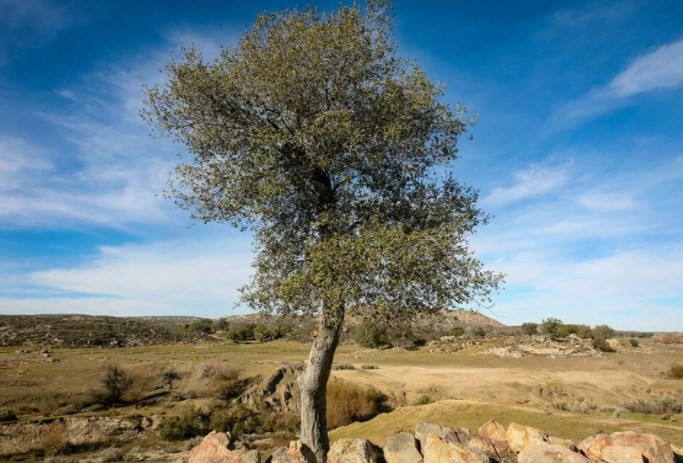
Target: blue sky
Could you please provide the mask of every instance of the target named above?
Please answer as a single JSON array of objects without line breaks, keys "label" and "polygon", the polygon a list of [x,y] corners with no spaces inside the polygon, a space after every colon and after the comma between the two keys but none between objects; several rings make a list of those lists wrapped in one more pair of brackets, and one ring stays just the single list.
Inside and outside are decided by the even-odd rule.
[{"label": "blue sky", "polygon": [[[611,325],[620,329],[683,330],[683,2],[662,0],[611,2],[435,2],[395,1],[396,38],[403,56],[416,58],[432,78],[446,84],[448,101],[465,105],[480,117],[470,139],[461,141],[462,158],[452,166],[459,179],[481,190],[481,204],[495,218],[471,240],[476,253],[491,267],[507,274],[506,288],[496,296],[493,312],[503,323],[514,324],[555,316],[569,322]],[[163,82],[159,69],[179,47],[193,43],[208,57],[215,56],[220,46],[232,44],[261,11],[295,6],[289,2],[0,0],[0,313],[85,313],[119,315],[178,314],[217,316],[233,313],[238,287],[249,279],[251,254],[250,236],[222,226],[193,223],[160,194],[182,147],[153,136],[138,116],[142,98],[141,85]],[[321,8],[333,8],[338,2],[319,2]]]}]

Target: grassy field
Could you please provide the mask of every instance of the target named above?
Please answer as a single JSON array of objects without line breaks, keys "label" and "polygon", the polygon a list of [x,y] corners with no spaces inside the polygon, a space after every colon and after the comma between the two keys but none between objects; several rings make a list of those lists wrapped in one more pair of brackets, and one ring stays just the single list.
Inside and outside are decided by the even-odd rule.
[{"label": "grassy field", "polygon": [[[594,356],[559,358],[536,356],[509,358],[486,354],[482,345],[455,352],[431,352],[426,348],[414,350],[392,349],[385,350],[363,349],[355,345],[340,346],[335,362],[344,369],[335,369],[333,376],[346,382],[374,388],[385,395],[392,412],[380,414],[371,420],[338,428],[331,433],[333,439],[350,436],[369,438],[379,443],[395,432],[412,429],[420,420],[476,428],[492,417],[506,424],[513,421],[541,428],[553,435],[579,440],[597,431],[635,430],[654,433],[679,445],[683,445],[683,414],[670,412],[632,413],[625,409],[625,405],[643,398],[647,404],[657,404],[666,398],[683,404],[683,380],[667,378],[667,371],[673,363],[683,363],[683,344],[657,345],[645,339],[637,349],[626,348],[613,353]],[[0,349],[0,407],[9,407],[17,412],[20,423],[62,416],[161,417],[176,413],[191,404],[201,407],[220,407],[213,384],[207,377],[206,371],[237,371],[241,377],[267,376],[284,364],[298,364],[307,357],[308,345],[285,341],[266,343],[237,344],[229,343],[184,344],[121,348],[96,348],[54,349],[47,355],[37,349]],[[158,396],[155,400],[141,400],[112,408],[74,406],[85,402],[100,383],[104,366],[113,363],[127,370],[142,386],[138,397]],[[176,371],[180,378],[171,392],[162,389],[160,379],[165,371]]]}]

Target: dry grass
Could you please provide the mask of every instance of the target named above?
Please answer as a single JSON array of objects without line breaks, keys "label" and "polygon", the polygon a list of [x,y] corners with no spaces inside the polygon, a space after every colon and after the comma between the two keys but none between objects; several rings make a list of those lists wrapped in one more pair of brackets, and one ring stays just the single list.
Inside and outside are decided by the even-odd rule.
[{"label": "dry grass", "polygon": [[375,416],[383,410],[386,397],[378,391],[373,388],[365,387],[350,383],[339,379],[334,378],[328,382],[327,391],[327,420],[328,428],[332,429],[356,421],[365,421]]},{"label": "dry grass", "polygon": [[683,365],[679,364],[674,364],[669,368],[668,375],[669,377],[675,379],[683,379]]},{"label": "dry grass", "polygon": [[70,446],[69,435],[67,426],[61,422],[53,422],[42,435],[41,442],[43,449],[47,455],[54,455],[65,452]]},{"label": "dry grass", "polygon": [[683,333],[669,333],[665,334],[660,334],[652,337],[653,342],[667,345],[678,344],[683,344]]}]

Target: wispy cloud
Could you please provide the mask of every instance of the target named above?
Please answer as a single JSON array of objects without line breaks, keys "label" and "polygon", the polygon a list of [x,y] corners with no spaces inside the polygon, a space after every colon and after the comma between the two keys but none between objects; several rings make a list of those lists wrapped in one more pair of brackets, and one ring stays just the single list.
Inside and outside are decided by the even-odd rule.
[{"label": "wispy cloud", "polygon": [[553,123],[558,124],[573,123],[600,115],[631,103],[634,97],[643,93],[676,88],[683,85],[683,40],[664,45],[639,57],[620,72],[606,85],[591,90],[581,97],[562,106],[554,116]]},{"label": "wispy cloud", "polygon": [[555,166],[532,165],[525,169],[514,173],[513,176],[513,184],[506,187],[497,187],[487,196],[483,199],[483,203],[498,206],[508,204],[548,193],[566,184],[569,177],[569,164]]}]

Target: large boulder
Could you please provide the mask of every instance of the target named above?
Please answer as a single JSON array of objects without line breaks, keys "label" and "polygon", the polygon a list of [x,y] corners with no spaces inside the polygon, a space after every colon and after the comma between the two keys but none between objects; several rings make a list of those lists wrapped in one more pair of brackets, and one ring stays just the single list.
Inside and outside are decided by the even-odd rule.
[{"label": "large boulder", "polygon": [[289,448],[281,447],[275,449],[268,458],[265,463],[317,463],[315,455],[312,450],[300,441],[293,441],[289,443]]},{"label": "large boulder", "polygon": [[428,434],[424,441],[425,443],[422,449],[424,459],[424,463],[490,463],[490,459],[480,450],[475,448],[470,448],[457,442],[447,441],[436,435],[432,434]]},{"label": "large boulder", "polygon": [[509,451],[509,445],[507,441],[506,428],[494,419],[488,421],[478,429],[479,436],[493,445],[497,453],[501,455]]},{"label": "large boulder", "polygon": [[574,452],[565,446],[558,444],[542,444],[540,445],[531,445],[524,448],[518,455],[518,463],[591,463],[588,459],[579,453]]},{"label": "large boulder", "polygon": [[345,438],[337,441],[332,445],[327,455],[327,463],[382,463],[382,454],[381,450],[369,441],[362,439],[355,439]]},{"label": "large boulder", "polygon": [[515,452],[521,452],[526,446],[546,444],[549,440],[549,436],[545,433],[535,428],[527,426],[520,425],[516,423],[510,423],[506,431],[506,436],[509,447]]},{"label": "large boulder", "polygon": [[435,423],[421,422],[416,427],[415,436],[420,443],[422,448],[424,448],[427,436],[430,434],[440,437],[443,441],[462,444],[466,444],[471,437],[471,433],[468,429],[462,428],[457,428],[436,424]]},{"label": "large boulder", "polygon": [[670,444],[655,435],[638,433],[631,431],[608,434],[599,434],[588,437],[579,444],[579,448],[584,452],[591,461],[609,463],[625,463],[646,461],[648,463],[674,463],[674,453]]},{"label": "large boulder", "polygon": [[[188,463],[253,463],[253,459],[244,460],[236,453],[227,448],[230,443],[230,439],[226,434],[213,431],[204,438],[200,444],[192,449],[188,459]],[[260,457],[257,459],[256,463],[260,463]]]},{"label": "large boulder", "polygon": [[479,436],[474,436],[467,442],[467,447],[473,449],[477,449],[484,453],[489,458],[496,461],[500,461],[502,456],[506,451],[499,451],[494,444],[490,439]]},{"label": "large boulder", "polygon": [[423,457],[418,449],[419,443],[411,433],[406,432],[402,432],[391,437],[384,446],[384,456],[386,463],[423,463]]}]

